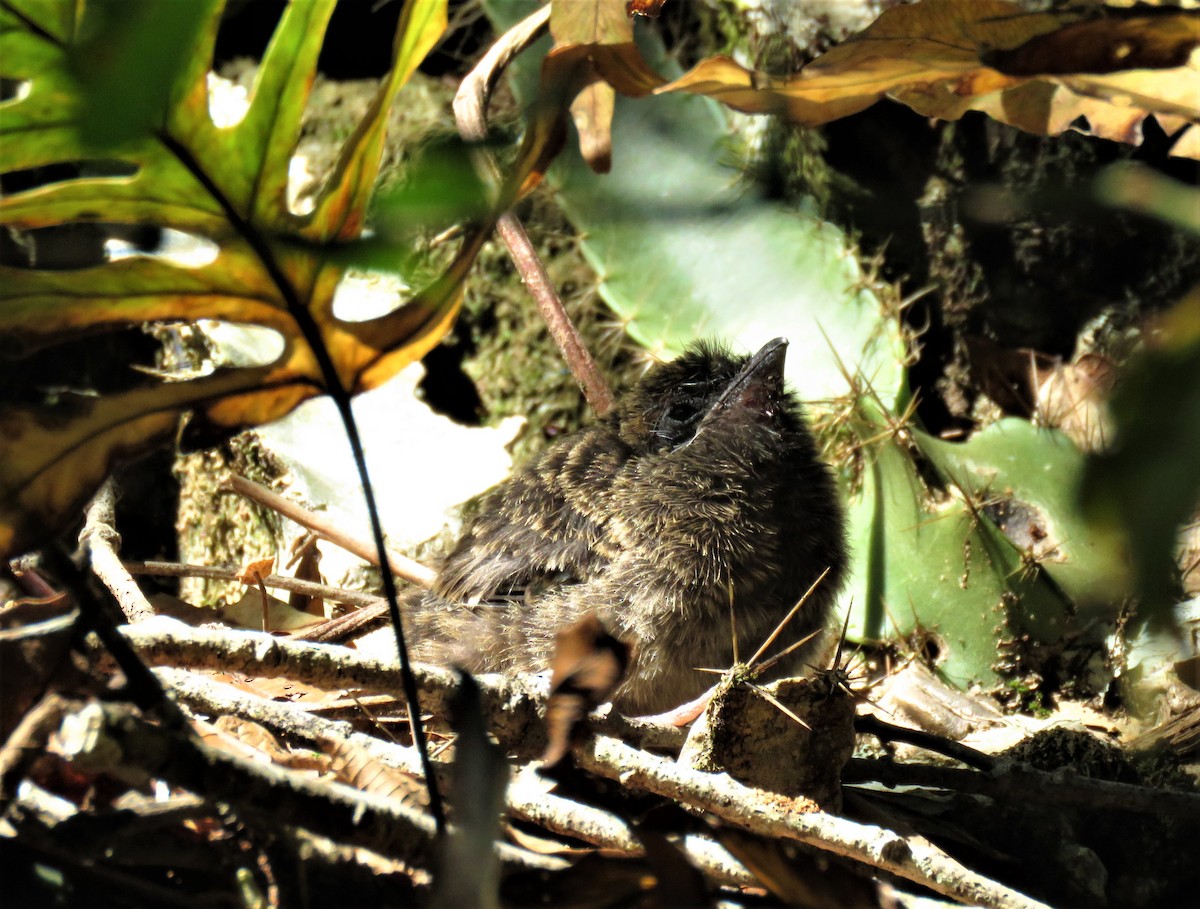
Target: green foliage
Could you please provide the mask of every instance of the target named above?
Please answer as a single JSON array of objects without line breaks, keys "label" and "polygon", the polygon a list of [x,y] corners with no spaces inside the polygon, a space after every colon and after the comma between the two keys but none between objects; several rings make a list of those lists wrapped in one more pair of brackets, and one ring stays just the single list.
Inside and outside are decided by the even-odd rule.
[{"label": "green foliage", "polygon": [[[1178,532],[1200,507],[1200,289],[1194,288],[1158,325],[1147,348],[1128,365],[1111,401],[1117,433],[1109,449],[1089,459],[1080,500],[1096,531],[1106,534],[1130,553],[1134,568],[1140,620],[1160,628],[1173,625],[1172,607],[1182,598],[1173,561]],[[1200,190],[1136,166],[1113,166],[1096,180],[1095,193],[1101,202],[1143,213],[1187,231],[1193,238],[1200,237]]]},{"label": "green foliage", "polygon": [[[1084,458],[1067,437],[1018,420],[1004,420],[963,443],[939,441],[911,424],[898,313],[868,286],[846,233],[810,213],[737,191],[737,174],[718,163],[727,126],[719,108],[707,99],[667,96],[616,99],[611,174],[591,173],[571,142],[547,175],[567,215],[582,234],[582,249],[600,278],[600,293],[632,337],[655,353],[671,355],[696,337],[718,337],[751,350],[765,338],[781,334],[789,337],[788,376],[804,398],[827,399],[818,412],[840,467],[850,511],[854,566],[844,603],[852,607],[851,631],[865,640],[924,631],[941,640],[941,672],[956,684],[998,683],[1003,668],[1020,662],[1028,646],[1079,638],[1096,645],[1110,627],[1128,581],[1121,547],[1084,524],[1074,497]],[[638,44],[653,68],[668,79],[678,72],[648,29]],[[516,64],[516,86],[522,97],[535,97],[533,60],[521,58]],[[492,2],[488,8],[504,26],[533,8],[527,4]]]},{"label": "green foliage", "polygon": [[[350,324],[333,315],[332,300],[346,264],[328,253],[359,238],[379,166],[387,109],[446,26],[446,0],[411,0],[397,27],[393,68],[344,147],[310,214],[297,214],[287,204],[289,171],[325,30],[336,0],[296,0],[288,5],[261,63],[244,118],[232,126],[217,126],[209,113],[208,77],[222,1],[182,4],[12,0],[0,9],[0,76],[21,87],[16,97],[0,106],[4,174],[35,175],[34,185],[0,198],[0,225],[17,233],[101,223],[168,229],[213,252],[204,262],[141,254],[67,271],[0,265],[0,327],[10,350],[19,345],[49,357],[63,341],[150,323],[216,319],[269,328],[282,337],[281,351],[272,362],[222,370],[181,382],[150,376],[123,391],[0,405],[0,553],[30,546],[74,514],[118,458],[140,452],[174,435],[184,414],[192,437],[205,438],[278,418],[309,397],[336,386],[351,392],[375,386],[437,343],[458,310],[462,281],[486,232],[470,232],[444,276],[387,315]],[[105,125],[106,115],[129,105],[129,110]]]},{"label": "green foliage", "polygon": [[883,421],[876,424],[878,442],[864,449],[869,466],[861,492],[852,505],[852,525],[860,560],[855,598],[864,605],[859,632],[870,640],[919,631],[936,633],[945,647],[940,672],[957,684],[997,681],[997,672],[1022,660],[1022,642],[1048,643],[1082,638],[1098,644],[1115,618],[1125,584],[1120,553],[1101,535],[1089,532],[1073,502],[1084,458],[1072,442],[1059,432],[1038,429],[1022,419],[1007,419],[991,425],[964,443],[945,442],[913,428],[893,435]]},{"label": "green foliage", "polygon": [[[601,280],[600,293],[632,338],[654,353],[672,357],[696,337],[715,337],[753,351],[767,338],[782,335],[789,339],[788,377],[806,398],[831,398],[847,392],[838,357],[848,361],[870,379],[886,400],[894,401],[901,388],[903,349],[896,320],[880,319],[882,304],[868,285],[848,237],[834,225],[738,188],[737,172],[719,163],[727,123],[718,105],[706,99],[668,96],[649,99],[616,99],[612,172],[600,176],[589,169],[571,142],[548,174],[566,213],[582,236],[582,250]],[[538,55],[532,52],[515,63],[516,88],[526,99],[534,97],[533,74]],[[676,71],[655,35],[641,33],[641,51],[661,73]],[[507,21],[528,5],[493,2],[499,20]]]},{"label": "green foliage", "polygon": [[[78,39],[67,47],[68,64],[78,88],[78,129],[84,144],[97,149],[113,148],[154,130],[165,118],[167,107],[188,62],[192,44],[212,14],[212,0],[195,0],[183,3],[164,3],[154,0],[93,0],[84,6],[78,26]],[[123,99],[114,105],[112,99]]]},{"label": "green foliage", "polygon": [[1090,459],[1081,498],[1096,528],[1127,547],[1134,561],[1141,619],[1162,625],[1171,616],[1171,608],[1181,597],[1173,559],[1177,534],[1200,505],[1200,292],[1195,291],[1171,313],[1164,325],[1160,343],[1130,364],[1111,402],[1117,429],[1111,449]]}]

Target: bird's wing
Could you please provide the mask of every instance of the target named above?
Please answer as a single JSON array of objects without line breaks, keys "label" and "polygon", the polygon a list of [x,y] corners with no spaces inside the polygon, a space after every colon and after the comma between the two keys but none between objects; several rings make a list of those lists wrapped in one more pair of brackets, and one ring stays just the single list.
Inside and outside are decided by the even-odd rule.
[{"label": "bird's wing", "polygon": [[545,589],[587,580],[607,565],[611,556],[605,528],[604,499],[620,460],[600,430],[584,433],[565,444],[552,447],[500,487],[483,503],[479,517],[469,525],[441,568],[434,592],[446,599],[461,602],[539,595]]}]

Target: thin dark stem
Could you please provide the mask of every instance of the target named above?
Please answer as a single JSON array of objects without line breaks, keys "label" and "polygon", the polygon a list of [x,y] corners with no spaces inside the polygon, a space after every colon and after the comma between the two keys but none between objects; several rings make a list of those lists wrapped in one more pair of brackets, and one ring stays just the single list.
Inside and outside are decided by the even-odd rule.
[{"label": "thin dark stem", "polygon": [[874,735],[885,741],[901,741],[950,757],[978,770],[991,771],[996,765],[996,758],[962,744],[931,733],[887,723],[870,714],[855,717],[854,725],[856,732]]},{"label": "thin dark stem", "polygon": [[613,409],[615,400],[606,380],[592,357],[564,306],[539,256],[521,222],[510,212],[506,212],[497,221],[497,232],[505,243],[552,336],[595,413],[601,417]]},{"label": "thin dark stem", "polygon": [[[310,597],[318,597],[358,608],[372,607],[382,603],[382,598],[375,595],[279,575],[273,574],[262,579],[266,586]],[[126,570],[133,576],[182,577],[195,577],[223,581],[238,581],[239,570],[235,568],[156,561],[137,561],[129,560],[121,562]]]},{"label": "thin dark stem", "polygon": [[[606,380],[580,337],[521,222],[509,211],[498,217],[496,227],[554,339],[593,410],[602,417],[614,407],[614,398]],[[486,139],[488,130],[486,112],[489,100],[500,75],[514,57],[525,49],[545,31],[549,20],[549,4],[510,29],[496,41],[476,66],[463,80],[456,95],[453,106],[460,135],[469,142],[481,142]],[[504,182],[497,163],[490,153],[481,148],[475,158],[483,179],[500,184]]]},{"label": "thin dark stem", "polygon": [[111,655],[124,675],[130,701],[143,711],[157,711],[162,719],[175,728],[190,728],[188,723],[173,700],[168,695],[158,679],[142,660],[126,639],[119,633],[112,617],[92,592],[82,572],[59,543],[43,550],[46,567],[61,587],[67,591],[79,609],[81,630],[94,632]]},{"label": "thin dark stem", "polygon": [[[279,265],[262,235],[245,221],[184,145],[164,131],[160,131],[159,138],[221,207],[226,217],[238,233],[251,247],[278,291],[318,364],[326,392],[334,402],[342,421],[361,483],[369,517],[374,545],[381,564],[388,562],[382,526],[358,428],[352,412],[350,393],[344,386],[321,335],[318,325]],[[429,794],[429,808],[440,837],[445,828],[444,809],[433,771],[422,722],[417,687],[412,671],[403,631],[395,581],[390,571],[381,571],[390,620],[395,633],[402,683],[414,745],[420,754]]]}]

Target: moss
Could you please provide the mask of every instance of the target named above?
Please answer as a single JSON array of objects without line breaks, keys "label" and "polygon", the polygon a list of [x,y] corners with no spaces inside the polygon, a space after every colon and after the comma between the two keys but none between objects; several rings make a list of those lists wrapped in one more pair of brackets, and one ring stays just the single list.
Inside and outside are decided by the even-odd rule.
[{"label": "moss", "polygon": [[[180,455],[173,469],[180,485],[179,509],[176,524],[180,561],[190,564],[229,566],[232,560],[242,563],[275,555],[282,522],[279,515],[240,496],[224,491],[222,487],[232,472],[268,487],[283,472],[260,446],[254,433],[246,432],[211,450]],[[180,586],[180,597],[191,604],[213,607],[239,600],[245,587],[237,582],[211,581],[199,578],[184,578]]]},{"label": "moss", "polygon": [[[575,429],[592,418],[578,386],[502,243],[493,239],[480,256],[475,277],[469,283],[463,313],[450,338],[464,343],[469,352],[463,363],[464,370],[473,380],[485,407],[488,423],[513,414],[526,418],[527,425],[512,447],[518,461],[540,449],[548,440]],[[545,193],[540,193],[525,204],[520,214],[567,311],[615,391],[628,386],[639,371],[634,345],[616,324],[598,294],[598,279],[583,257],[569,223]]]}]

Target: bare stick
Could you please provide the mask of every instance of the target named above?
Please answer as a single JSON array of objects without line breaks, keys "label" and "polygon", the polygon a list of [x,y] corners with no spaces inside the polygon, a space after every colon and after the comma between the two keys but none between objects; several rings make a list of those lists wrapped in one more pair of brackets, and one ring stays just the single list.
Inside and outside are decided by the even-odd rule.
[{"label": "bare stick", "polygon": [[921,730],[900,726],[883,721],[873,714],[864,714],[855,717],[854,726],[856,732],[873,735],[884,741],[901,741],[951,758],[979,770],[990,772],[996,767],[998,760],[994,757],[958,742]]},{"label": "bare stick", "polygon": [[728,822],[768,837],[792,839],[921,884],[938,893],[970,904],[999,909],[1048,909],[1039,902],[968,869],[920,836],[904,837],[888,829],[855,822],[829,814],[810,811],[798,801],[748,788],[723,774],[712,774],[686,768],[666,759],[637,750],[614,739],[600,736],[575,751],[579,766],[629,787],[640,789],[707,811]]},{"label": "bare stick", "polygon": [[[217,749],[196,737],[148,723],[127,706],[92,701],[78,711],[79,722],[59,728],[64,757],[91,772],[136,771],[147,777],[160,778],[215,802],[222,801],[238,806],[241,820],[276,832],[280,823],[307,827],[354,844],[361,844],[385,854],[399,856],[419,867],[429,867],[434,860],[436,828],[431,818],[396,801],[378,798],[345,786],[332,786],[270,763],[260,762]],[[495,848],[510,868],[557,870],[566,863],[499,843]]]},{"label": "bare stick", "polygon": [[[306,596],[317,596],[329,600],[361,608],[375,607],[386,601],[379,596],[285,576],[272,574],[262,579],[267,587],[284,590]],[[132,575],[178,577],[198,577],[214,580],[237,581],[239,571],[235,568],[154,561],[123,561],[123,566]]]},{"label": "bare stick", "polygon": [[85,524],[79,539],[88,552],[92,570],[116,599],[127,621],[133,623],[153,617],[155,612],[138,585],[123,566],[118,554],[121,538],[115,527],[115,495],[113,482],[110,477],[100,488],[87,509]]},{"label": "bare stick", "polygon": [[[400,695],[400,686],[392,661],[364,655],[349,648],[278,638],[258,632],[229,629],[194,628],[176,620],[160,616],[151,621],[121,629],[127,641],[150,665],[216,669],[265,678],[287,677],[313,686],[337,690],[352,688]],[[544,724],[538,713],[548,691],[548,680],[530,676],[515,678],[489,674],[475,677],[482,692],[482,709],[490,730],[504,746],[519,754],[538,755],[544,748]],[[684,732],[675,727],[627,718],[612,710],[595,716],[593,727],[648,747],[677,749],[683,744]],[[458,674],[448,669],[417,663],[413,667],[425,710],[432,714],[446,715],[458,684]]]},{"label": "bare stick", "polygon": [[[521,222],[509,211],[498,218],[497,231],[505,243],[550,332],[593,410],[600,416],[609,412],[615,403],[612,392],[570,318]],[[500,75],[514,57],[540,36],[549,21],[549,3],[503,34],[461,83],[453,104],[457,124],[461,137],[470,142],[482,142],[487,136],[486,110],[490,96]],[[503,181],[493,155],[481,148],[475,158],[484,178],[499,183]]]},{"label": "bare stick", "polygon": [[[232,490],[279,513],[376,567],[380,567],[375,546],[347,535],[326,518],[300,506],[262,486],[237,475],[232,475],[228,485]],[[427,566],[399,554],[388,552],[388,567],[393,575],[427,588],[433,585],[437,573]]]},{"label": "bare stick", "polygon": [[[194,672],[163,668],[156,673],[185,702],[206,713],[238,716],[257,723],[277,733],[318,745],[324,740],[335,739],[361,750],[374,759],[419,777],[423,772],[413,747],[385,742],[354,730],[350,724],[312,716],[296,704],[259,697]],[[545,791],[543,782],[527,779],[530,768],[518,773],[506,793],[506,809],[511,816],[537,824],[553,832],[632,856],[640,856],[645,852],[624,821],[608,812]],[[756,882],[726,850],[707,836],[685,836],[682,848],[699,869],[719,884],[752,885]],[[444,786],[449,782],[447,765],[439,762],[433,764]]]}]

